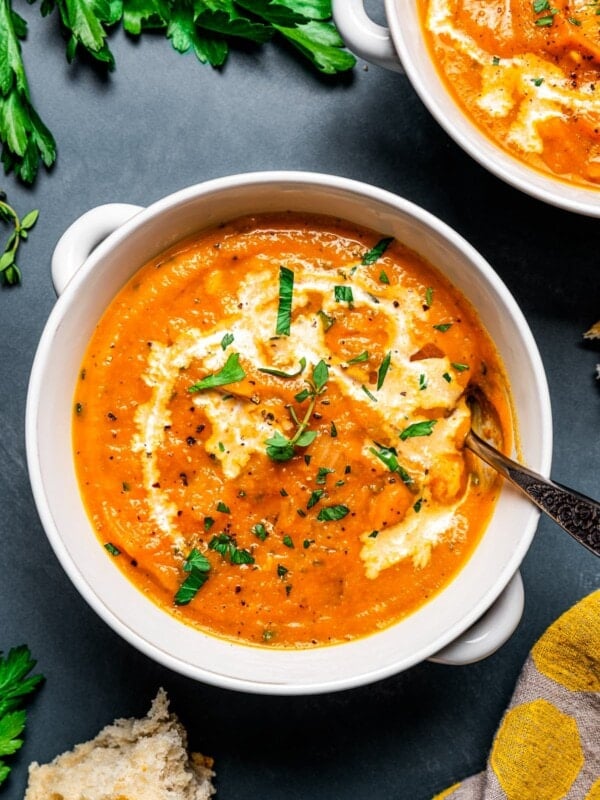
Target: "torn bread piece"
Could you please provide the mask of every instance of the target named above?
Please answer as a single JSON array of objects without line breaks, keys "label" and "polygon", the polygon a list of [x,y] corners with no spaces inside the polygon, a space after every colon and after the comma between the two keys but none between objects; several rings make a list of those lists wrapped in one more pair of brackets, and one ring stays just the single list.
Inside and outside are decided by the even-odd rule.
[{"label": "torn bread piece", "polygon": [[[600,339],[600,320],[590,328],[590,329],[584,333],[584,339]],[[596,369],[596,378],[600,380],[600,364],[597,364]]]},{"label": "torn bread piece", "polygon": [[35,762],[30,765],[28,785],[24,800],[207,800],[214,794],[212,760],[196,753],[188,754],[186,731],[175,715],[169,712],[167,693],[161,687],[147,715],[140,719],[119,719],[107,726],[92,740],[75,746],[73,750],[58,756],[49,764],[41,765]]}]

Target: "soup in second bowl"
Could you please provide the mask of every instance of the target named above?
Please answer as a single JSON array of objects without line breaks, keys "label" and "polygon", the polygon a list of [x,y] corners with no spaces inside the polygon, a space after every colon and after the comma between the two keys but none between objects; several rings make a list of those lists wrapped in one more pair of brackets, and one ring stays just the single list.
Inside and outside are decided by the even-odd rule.
[{"label": "soup in second bowl", "polygon": [[148,263],[122,288],[100,321],[86,352],[75,391],[73,429],[75,459],[82,496],[101,545],[138,588],[167,612],[214,635],[270,647],[314,647],[364,636],[390,625],[422,605],[457,574],[479,540],[493,510],[499,487],[462,445],[470,423],[467,387],[479,386],[497,408],[507,448],[512,441],[509,393],[500,357],[472,307],[438,271],[400,243],[337,220],[293,214],[246,217],[198,235]]},{"label": "soup in second bowl", "polygon": [[600,181],[600,37],[598,0],[561,0],[555,3],[548,0],[418,0],[424,33],[435,64],[448,90],[474,123],[501,147],[531,167],[574,184],[597,187]]}]

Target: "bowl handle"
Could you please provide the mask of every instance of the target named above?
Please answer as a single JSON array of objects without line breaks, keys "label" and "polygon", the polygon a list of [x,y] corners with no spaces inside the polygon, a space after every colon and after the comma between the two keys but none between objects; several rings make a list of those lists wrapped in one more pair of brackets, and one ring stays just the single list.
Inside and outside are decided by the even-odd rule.
[{"label": "bowl handle", "polygon": [[68,283],[97,245],[119,227],[144,208],[136,205],[115,203],[98,206],[85,213],[73,222],[60,238],[53,252],[51,267],[52,280],[57,295],[61,295]]},{"label": "bowl handle", "polygon": [[504,590],[484,615],[459,637],[428,660],[438,663],[452,665],[465,665],[484,659],[500,648],[512,634],[520,621],[524,606],[524,594],[522,578],[518,570]]},{"label": "bowl handle", "polygon": [[364,0],[332,0],[332,10],[335,23],[345,43],[358,56],[374,64],[393,71],[403,72],[402,66],[391,40],[389,29],[374,22],[367,14],[364,7]]}]

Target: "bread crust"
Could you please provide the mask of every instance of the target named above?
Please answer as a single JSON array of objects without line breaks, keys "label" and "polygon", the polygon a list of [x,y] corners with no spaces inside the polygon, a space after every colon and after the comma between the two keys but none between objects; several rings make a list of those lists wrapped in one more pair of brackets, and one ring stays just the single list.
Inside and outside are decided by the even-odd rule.
[{"label": "bread crust", "polygon": [[140,719],[118,719],[106,727],[92,740],[76,745],[73,750],[59,755],[50,764],[42,765],[35,762],[30,765],[28,784],[24,800],[208,800],[214,794],[212,760],[198,753],[189,754],[187,750],[187,733],[177,717],[169,711],[169,703],[166,692],[160,688],[147,715]]}]

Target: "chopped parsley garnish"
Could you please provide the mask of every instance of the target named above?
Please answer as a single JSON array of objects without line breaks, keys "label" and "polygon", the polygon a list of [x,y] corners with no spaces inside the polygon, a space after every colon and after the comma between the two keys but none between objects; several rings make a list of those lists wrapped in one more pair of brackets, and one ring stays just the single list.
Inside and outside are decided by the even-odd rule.
[{"label": "chopped parsley garnish", "polygon": [[368,536],[368,538],[377,538],[378,534],[379,536],[379,531],[377,530],[373,530]]},{"label": "chopped parsley garnish", "polygon": [[208,545],[210,549],[220,554],[224,559],[229,560],[231,564],[235,565],[246,564],[254,564],[254,558],[248,550],[238,549],[234,540],[229,534],[222,533],[212,538]]},{"label": "chopped parsley garnish", "polygon": [[353,303],[353,296],[352,287],[345,285],[334,285],[334,297],[336,302],[344,302]]},{"label": "chopped parsley garnish", "polygon": [[210,568],[210,563],[206,557],[195,548],[190,551],[183,565],[183,570],[189,574],[182,583],[174,597],[174,601],[176,605],[187,605],[196,595],[199,590],[208,580]]},{"label": "chopped parsley garnish", "polygon": [[393,237],[385,237],[378,241],[376,245],[364,254],[361,260],[361,265],[370,265],[374,263],[382,256],[393,241]]},{"label": "chopped parsley garnish", "polygon": [[188,388],[188,392],[195,393],[208,389],[215,388],[240,381],[245,377],[246,373],[239,363],[240,353],[231,353],[222,369],[216,373],[206,376],[198,382]]},{"label": "chopped parsley garnish", "polygon": [[204,517],[204,529],[207,533],[215,523],[215,519],[209,516],[205,516],[207,517]]},{"label": "chopped parsley garnish", "polygon": [[231,513],[229,506],[227,506],[224,502],[220,501],[219,501],[217,505],[217,510],[220,512],[227,514]]},{"label": "chopped parsley garnish", "polygon": [[263,541],[268,537],[268,533],[263,523],[256,523],[252,528],[252,532],[259,540]]},{"label": "chopped parsley garnish", "polygon": [[425,390],[427,387],[427,377],[425,374],[421,373],[419,376],[419,390]]},{"label": "chopped parsley garnish", "polygon": [[546,10],[550,10],[549,0],[533,0],[532,4],[534,13],[538,14]]},{"label": "chopped parsley garnish", "polygon": [[335,322],[335,318],[327,314],[324,311],[320,310],[317,313],[323,325],[324,332],[327,332],[332,326]]},{"label": "chopped parsley garnish", "polygon": [[452,381],[452,378],[448,372],[444,372],[442,376],[448,383]]},{"label": "chopped parsley garnish", "polygon": [[458,372],[462,372],[468,370],[469,370],[469,365],[467,364],[455,362],[451,362],[451,366]]},{"label": "chopped parsley garnish", "polygon": [[425,305],[428,310],[431,306],[432,306],[434,294],[434,290],[431,286],[426,289],[425,296]]},{"label": "chopped parsley garnish", "polygon": [[271,368],[258,368],[258,371],[267,374],[283,378],[293,378],[297,377],[302,374],[306,366],[306,359],[303,357],[299,359],[299,369],[294,372],[286,372],[282,370]]},{"label": "chopped parsley garnish", "polygon": [[309,539],[305,539],[303,542],[303,547],[304,549],[308,549],[313,543],[314,545],[314,540]]},{"label": "chopped parsley garnish", "polygon": [[330,428],[330,434],[331,438],[336,438],[338,434],[337,433],[337,429],[334,421],[331,421]]},{"label": "chopped parsley garnish", "polygon": [[233,343],[234,339],[234,335],[231,333],[226,333],[223,337],[220,344],[222,349],[225,350],[229,345]]},{"label": "chopped parsley garnish", "polygon": [[434,427],[438,420],[433,419],[431,420],[427,420],[414,423],[405,428],[399,435],[401,440],[405,440],[409,438],[428,436],[432,434]]},{"label": "chopped parsley garnish", "polygon": [[131,490],[131,486],[128,482],[124,481],[122,483],[122,491],[124,492],[128,492]]},{"label": "chopped parsley garnish", "polygon": [[368,397],[374,402],[378,402],[377,399],[369,389],[363,384],[362,383],[361,388]]},{"label": "chopped parsley garnish", "polygon": [[277,573],[278,577],[282,579],[286,577],[289,571],[286,567],[281,564],[277,564]]},{"label": "chopped parsley garnish", "polygon": [[385,356],[378,370],[377,377],[377,390],[380,390],[383,384],[391,363],[391,352],[388,352]]},{"label": "chopped parsley garnish", "polygon": [[349,508],[341,503],[336,505],[322,507],[317,516],[317,520],[322,521],[336,521],[344,518],[349,512]]},{"label": "chopped parsley garnish", "polygon": [[110,542],[108,542],[104,544],[105,549],[113,556],[115,557],[120,555],[121,551],[115,545]]},{"label": "chopped parsley garnish", "polygon": [[294,272],[286,267],[281,266],[279,273],[279,298],[276,328],[276,335],[290,335],[291,315],[294,280]]},{"label": "chopped parsley garnish", "polygon": [[[567,20],[569,23],[575,26],[581,26],[582,24],[580,20],[574,17],[568,17]],[[540,84],[535,84],[538,85]]]},{"label": "chopped parsley garnish", "polygon": [[307,504],[307,509],[310,509],[316,505],[325,493],[325,490],[319,489],[312,492]]},{"label": "chopped parsley garnish", "polygon": [[419,513],[421,509],[422,505],[423,499],[422,497],[415,502],[413,506],[413,510],[417,513]]},{"label": "chopped parsley garnish", "polygon": [[388,276],[385,270],[381,270],[380,274],[379,275],[379,280],[381,283],[389,285],[390,281]]},{"label": "chopped parsley garnish", "polygon": [[285,546],[289,548],[294,548],[294,544],[292,539],[291,536],[286,534],[285,536],[284,534],[282,541]]},{"label": "chopped parsley garnish", "polygon": [[367,361],[369,358],[369,351],[363,351],[363,352],[347,361],[347,365],[360,363]]},{"label": "chopped parsley garnish", "polygon": [[408,485],[412,483],[412,479],[408,473],[399,463],[397,458],[398,454],[394,447],[386,447],[375,442],[376,448],[372,447],[368,449],[383,462],[390,471],[398,474],[404,483]]},{"label": "chopped parsley garnish", "polygon": [[541,86],[543,84],[544,80],[544,78],[532,78],[532,83],[537,87]]},{"label": "chopped parsley garnish", "polygon": [[492,64],[496,66],[500,64],[500,58],[497,56],[493,56],[492,60]]},{"label": "chopped parsley garnish", "polygon": [[316,478],[316,485],[324,485],[326,480],[326,476],[334,472],[334,470],[330,468],[324,467],[319,467],[318,472]]},{"label": "chopped parsley garnish", "polygon": [[439,324],[433,325],[433,328],[443,333],[447,331],[452,327],[452,323],[443,323]]}]

